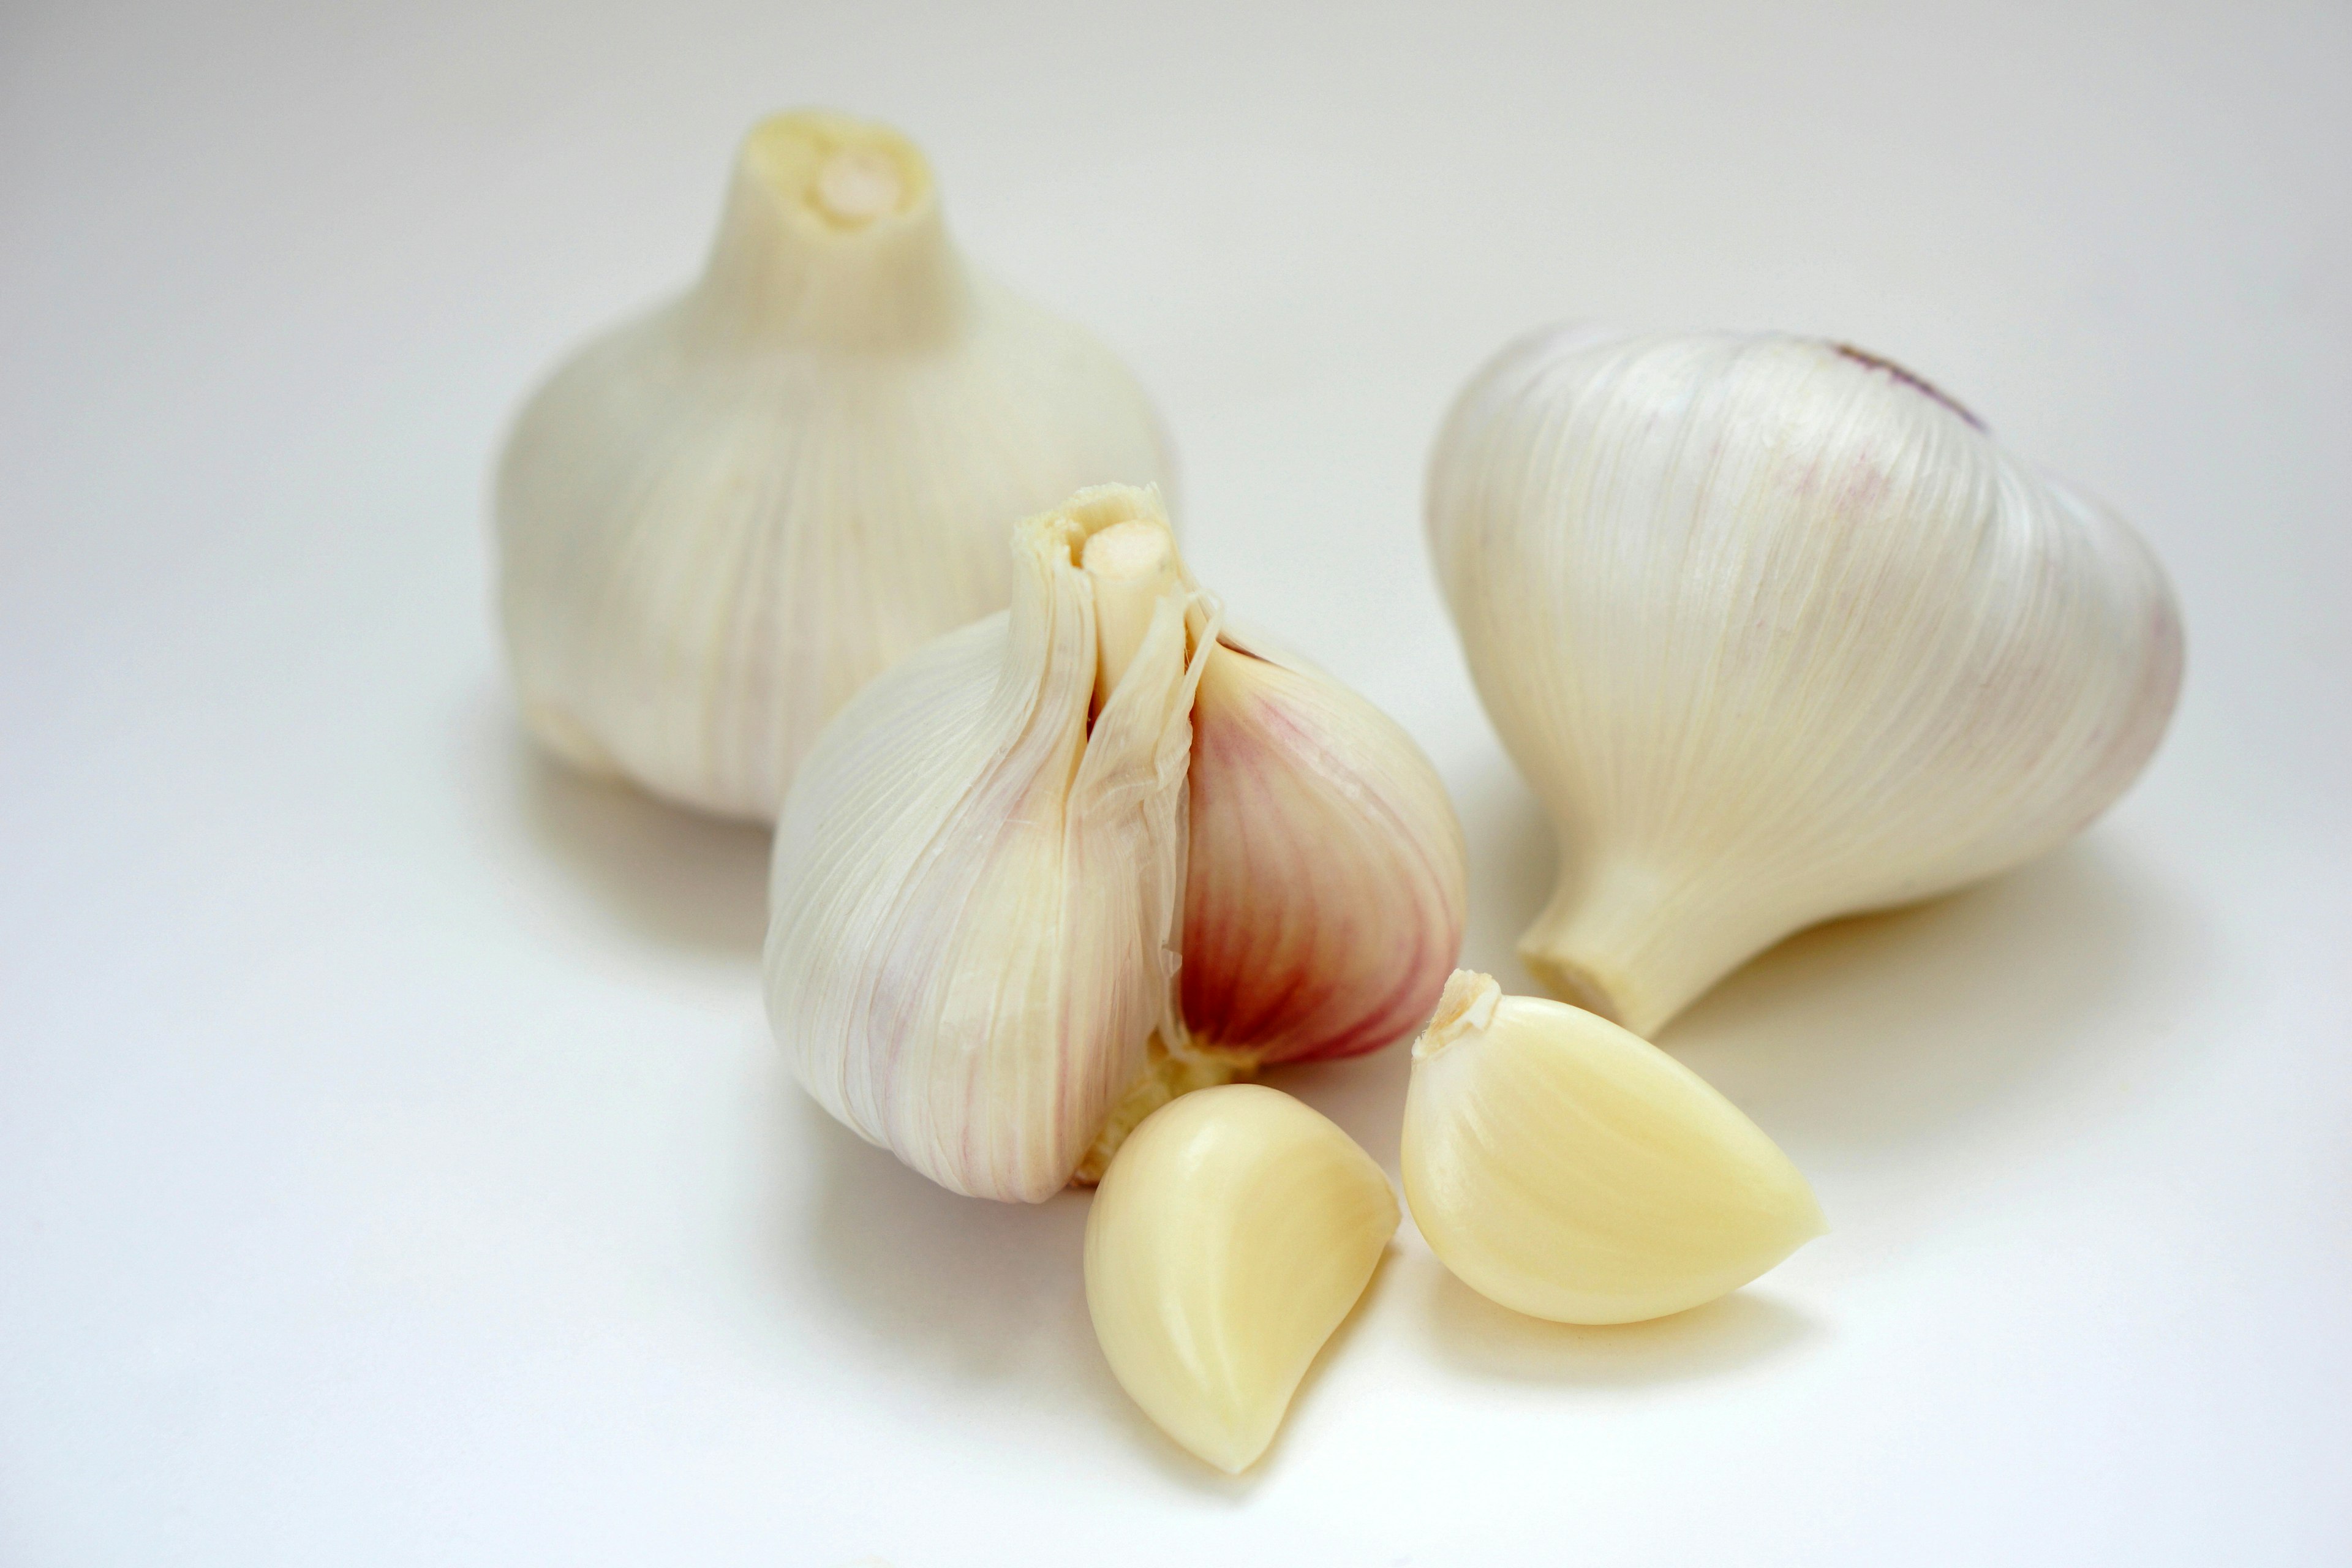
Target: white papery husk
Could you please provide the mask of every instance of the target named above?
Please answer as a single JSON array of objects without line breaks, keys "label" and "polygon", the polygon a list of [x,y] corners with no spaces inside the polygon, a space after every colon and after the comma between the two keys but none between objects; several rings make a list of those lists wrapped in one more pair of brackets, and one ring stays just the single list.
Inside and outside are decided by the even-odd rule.
[{"label": "white papery husk", "polygon": [[[868,679],[928,639],[1006,605],[1011,593],[1003,530],[1089,484],[1166,482],[1169,471],[1158,420],[1131,374],[1095,339],[971,269],[947,237],[928,163],[894,131],[836,115],[804,111],[767,121],[747,137],[705,277],[682,297],[595,340],[557,370],[521,412],[499,463],[496,500],[502,617],[526,722],[541,742],[578,766],[624,775],[658,795],[712,812],[769,820],[823,724]],[[825,205],[819,184],[842,154],[870,163],[896,204],[872,217],[846,221]]]},{"label": "white papery husk", "polygon": [[1063,1188],[1101,1130],[1115,1097],[1142,1076],[1154,1040],[1182,1042],[1173,1004],[1192,696],[1213,630],[1193,588],[1180,581],[1156,603],[1138,652],[1089,727],[1097,650],[1094,590],[1077,561],[1087,537],[1134,516],[1165,522],[1155,496],[1108,486],[1018,529],[1013,607],[926,647],[868,687],[825,732],[777,826],[765,965],[769,1016],[798,1077],[827,1111],[943,1186],[970,1195],[1036,1202]]},{"label": "white papery husk", "polygon": [[2021,863],[2088,825],[2135,779],[2161,736],[2180,681],[2179,611],[2155,557],[2115,515],[2007,455],[1969,416],[1917,379],[1858,352],[1793,337],[1717,334],[1607,340],[1586,331],[1553,331],[1517,342],[1478,374],[1449,416],[1433,458],[1427,495],[1430,542],[1475,682],[1502,738],[1555,822],[1561,860],[1554,897],[1521,942],[1522,958],[1554,992],[1646,1035],[1754,952],[1819,920],[1924,899]]}]

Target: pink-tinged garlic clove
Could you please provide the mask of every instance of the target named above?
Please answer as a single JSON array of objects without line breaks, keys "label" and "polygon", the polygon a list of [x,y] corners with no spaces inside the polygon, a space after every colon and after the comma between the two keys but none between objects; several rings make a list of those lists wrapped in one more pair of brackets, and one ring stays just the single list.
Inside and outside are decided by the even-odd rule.
[{"label": "pink-tinged garlic clove", "polygon": [[1226,636],[1209,652],[1194,703],[1181,993],[1183,1018],[1196,1047],[1264,1064],[1344,1057],[1376,1049],[1412,1034],[1431,1013],[1458,952],[1465,919],[1466,868],[1463,833],[1434,769],[1402,728],[1365,700],[1321,674],[1261,656]]}]

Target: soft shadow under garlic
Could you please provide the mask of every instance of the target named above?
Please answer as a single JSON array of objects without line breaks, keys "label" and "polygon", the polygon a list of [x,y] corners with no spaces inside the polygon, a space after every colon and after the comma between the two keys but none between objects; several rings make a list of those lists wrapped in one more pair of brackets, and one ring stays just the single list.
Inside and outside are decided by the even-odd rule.
[{"label": "soft shadow under garlic", "polygon": [[[836,1309],[845,1347],[864,1346],[894,1376],[1006,1389],[1019,1403],[1064,1414],[1073,1446],[1088,1449],[1117,1442],[1172,1482],[1205,1497],[1242,1498],[1266,1464],[1240,1478],[1225,1476],[1182,1451],[1127,1396],[1102,1357],[1087,1309],[1083,1275],[1084,1232],[1092,1194],[1073,1188],[1038,1205],[990,1202],[950,1194],[857,1137],[795,1091],[787,1131],[821,1166],[813,1215],[797,1209],[786,1218],[781,1263],[793,1289],[814,1288]],[[1318,1374],[1311,1370],[1301,1389],[1302,1400]]]},{"label": "soft shadow under garlic", "polygon": [[894,1359],[978,1381],[1016,1376],[1045,1385],[1097,1380],[1084,1363],[1098,1361],[1083,1297],[1083,1239],[1089,1195],[1073,1189],[1037,1205],[990,1202],[952,1194],[901,1164],[886,1150],[866,1143],[804,1097],[799,1097],[793,1131],[823,1166],[808,1247],[853,1326],[888,1343]]},{"label": "soft shadow under garlic", "polygon": [[618,780],[589,776],[551,759],[518,732],[512,735],[519,810],[534,840],[599,899],[643,933],[665,945],[755,960],[764,937],[770,833],[763,827],[705,816],[667,805]]},{"label": "soft shadow under garlic", "polygon": [[1727,1375],[1792,1351],[1821,1332],[1813,1320],[1768,1295],[1745,1290],[1670,1316],[1636,1323],[1589,1326],[1553,1322],[1526,1316],[1486,1300],[1431,1259],[1425,1268],[1429,1333],[1439,1358],[1460,1373],[1502,1381],[1545,1381],[1593,1387],[1629,1387]]},{"label": "soft shadow under garlic", "polygon": [[2208,984],[2217,960],[2189,909],[2118,834],[2099,834],[1981,886],[1903,910],[1842,921],[1798,934],[1745,966],[1662,1033],[1657,1042],[1724,1092],[1804,1162],[1807,1146],[1910,1146],[1959,1131],[1965,1123],[2059,1097],[2088,1072],[2105,1083],[2117,1035],[2152,1042],[2153,1032],[2129,1020],[2180,1012],[2188,995]]}]

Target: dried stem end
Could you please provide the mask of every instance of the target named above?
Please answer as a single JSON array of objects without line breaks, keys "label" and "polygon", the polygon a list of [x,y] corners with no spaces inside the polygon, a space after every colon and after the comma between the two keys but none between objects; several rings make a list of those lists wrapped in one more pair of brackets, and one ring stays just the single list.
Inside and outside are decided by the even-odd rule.
[{"label": "dried stem end", "polygon": [[1529,947],[1520,948],[1521,963],[1552,996],[1625,1027],[1626,1024],[1627,1007],[1597,972],[1571,960]]},{"label": "dried stem end", "polygon": [[1490,974],[1458,969],[1448,978],[1431,1022],[1413,1047],[1414,1060],[1425,1060],[1465,1037],[1483,1033],[1491,1024],[1501,997],[1499,986]]},{"label": "dried stem end", "polygon": [[913,143],[886,126],[818,110],[775,115],[754,128],[743,146],[744,169],[809,225],[838,235],[856,233],[912,214],[930,200],[933,184],[927,163]]}]

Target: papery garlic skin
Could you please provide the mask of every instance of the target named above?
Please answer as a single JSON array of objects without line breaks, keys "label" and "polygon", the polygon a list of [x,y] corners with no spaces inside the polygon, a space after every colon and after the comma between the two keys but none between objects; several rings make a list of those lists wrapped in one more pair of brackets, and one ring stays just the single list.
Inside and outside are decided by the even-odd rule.
[{"label": "papery garlic skin", "polygon": [[1100,1138],[1073,1176],[1080,1184],[1097,1182],[1129,1131],[1172,1098],[1282,1063],[1341,1058],[1375,1050],[1410,1035],[1427,1016],[1460,949],[1466,910],[1466,852],[1460,826],[1435,770],[1402,728],[1361,697],[1259,635],[1239,633],[1224,624],[1208,647],[1193,706],[1179,1026],[1154,1040],[1145,1071],[1116,1102]]},{"label": "papery garlic skin", "polygon": [[1079,562],[1089,535],[1138,516],[1167,528],[1152,496],[1109,486],[1020,527],[1013,607],[927,646],[867,687],[824,733],[777,825],[765,965],[769,1017],[802,1082],[831,1114],[943,1186],[970,1195],[1038,1202],[1062,1188],[1099,1132],[1115,1096],[1143,1072],[1154,1032],[1169,1028],[1183,865],[1188,713],[1201,663],[1187,653],[1188,585],[1171,579],[1152,605],[1111,698],[1088,723],[1098,658],[1095,586]]},{"label": "papery garlic skin", "polygon": [[1227,628],[1206,659],[1194,705],[1181,986],[1183,1018],[1196,1044],[1244,1051],[1257,1065],[1344,1057],[1376,1049],[1412,1033],[1427,1015],[1459,951],[1466,909],[1466,854],[1458,823],[1434,769],[1401,727],[1351,689]]},{"label": "papery garlic skin", "polygon": [[1443,1262],[1470,1287],[1507,1308],[1540,1318],[1591,1325],[1640,1321],[1704,1304],[1755,1279],[1828,1227],[1809,1184],[1769,1136],[1686,1067],[1605,1018],[1547,999],[1505,996],[1490,976],[1465,971],[1454,974],[1429,1028],[1414,1047],[1401,1154],[1407,1200],[1420,1230]]},{"label": "papery garlic skin", "polygon": [[1097,1189],[1087,1226],[1085,1270],[1088,1307],[1103,1351],[1120,1384],[1161,1429],[1197,1457],[1232,1474],[1248,1468],[1269,1446],[1297,1387],[1318,1353],[1361,1297],[1401,1218],[1389,1182],[1375,1162],[1335,1124],[1296,1100],[1263,1086],[1234,1084],[1193,1092],[1153,1113],[1126,1142]]},{"label": "papery garlic skin", "polygon": [[1561,864],[1552,900],[1521,941],[1521,957],[1549,989],[1648,1035],[1745,959],[1794,931],[1833,916],[1922,900],[2023,862],[2087,826],[2136,778],[2163,733],[2181,679],[2181,623],[2161,568],[2126,524],[2000,450],[1971,416],[1916,378],[1858,352],[1805,339],[1713,334],[1610,340],[1559,330],[1523,339],[1477,374],[1449,416],[1431,462],[1426,516],[1436,564],[1485,706],[1556,825]]},{"label": "papery garlic skin", "polygon": [[1090,484],[1166,482],[1168,464],[1157,418],[1130,374],[1094,339],[971,270],[947,237],[929,166],[915,146],[886,128],[822,112],[772,118],[747,137],[706,274],[685,296],[596,340],[560,368],[522,411],[499,463],[496,503],[502,620],[527,724],[556,753],[687,805],[768,820],[820,728],[865,682],[919,645],[1010,602],[1004,527]]},{"label": "papery garlic skin", "polygon": [[839,1119],[953,1191],[1001,1198],[1040,1200],[1070,1180],[1097,1181],[1131,1128],[1174,1097],[1251,1074],[1265,1062],[1353,1053],[1406,1037],[1433,1004],[1460,941],[1465,877],[1462,833],[1433,770],[1393,721],[1302,662],[1226,643],[1220,608],[1185,574],[1156,496],[1108,485],[1019,527],[1014,609],[921,649],[861,693],[830,726],[793,786],[777,829],[766,962],[771,1024],[812,1094]]}]

